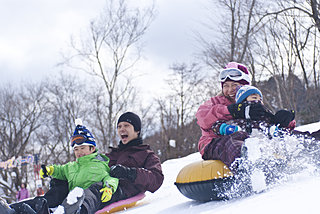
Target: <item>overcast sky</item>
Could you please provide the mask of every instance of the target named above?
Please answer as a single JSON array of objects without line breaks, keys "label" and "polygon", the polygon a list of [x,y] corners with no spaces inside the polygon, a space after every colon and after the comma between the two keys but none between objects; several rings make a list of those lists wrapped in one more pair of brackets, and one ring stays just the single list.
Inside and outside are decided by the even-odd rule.
[{"label": "overcast sky", "polygon": [[[66,50],[72,35],[77,35],[88,27],[90,20],[98,16],[105,4],[105,0],[30,0],[26,1],[22,0],[3,0],[0,9],[0,23],[1,27],[0,44],[0,73],[3,83],[8,82],[18,83],[22,80],[41,80],[44,76],[55,75],[58,69],[54,66],[61,60],[61,52]],[[144,39],[146,45],[143,52],[144,59],[139,63],[140,69],[148,74],[139,81],[146,82],[147,86],[159,87],[160,83],[159,79],[163,78],[167,73],[169,65],[175,62],[184,62],[190,60],[193,54],[198,50],[193,31],[200,31],[204,28],[201,23],[205,18],[208,12],[207,8],[209,0],[156,0],[156,7],[158,11],[158,15],[145,36]],[[149,81],[152,74],[154,80]],[[141,2],[143,0],[135,0],[134,2]]]}]

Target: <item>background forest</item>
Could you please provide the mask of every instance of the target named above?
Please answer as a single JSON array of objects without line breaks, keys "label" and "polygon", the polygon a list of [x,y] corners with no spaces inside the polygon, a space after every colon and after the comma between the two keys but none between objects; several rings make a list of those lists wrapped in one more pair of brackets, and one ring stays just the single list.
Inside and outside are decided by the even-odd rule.
[{"label": "background forest", "polygon": [[[193,62],[173,62],[169,66],[171,73],[167,78],[166,93],[149,101],[139,93],[140,88],[134,82],[139,78],[134,67],[142,56],[143,40],[156,16],[156,4],[143,8],[134,8],[128,6],[125,0],[107,0],[105,10],[91,22],[85,34],[79,40],[71,39],[70,48],[58,63],[61,71],[59,76],[49,77],[38,83],[23,83],[18,86],[7,84],[0,86],[0,139],[2,144],[0,148],[2,161],[25,156],[37,154],[39,158],[34,165],[58,163],[62,164],[75,159],[69,143],[69,138],[74,129],[74,120],[79,117],[95,137],[100,151],[107,152],[109,146],[117,146],[116,123],[119,115],[127,111],[137,112],[143,122],[142,134],[146,143],[151,145],[162,161],[183,156],[197,151],[197,142],[201,134],[200,130],[196,123],[195,114],[199,105],[219,92],[221,87],[217,79],[218,72],[230,61],[236,61],[247,65],[253,80],[253,84],[261,89],[264,96],[264,103],[273,111],[284,108],[296,110],[296,122],[300,125],[320,121],[320,90],[319,86],[320,64],[320,0],[286,0],[278,1],[246,0],[212,0],[212,10],[218,8],[224,15],[222,20],[218,21],[214,18],[206,23],[207,30],[214,32],[212,37],[194,32],[200,51],[196,52]],[[29,183],[31,191],[36,191],[34,166],[30,164],[0,170],[0,187],[5,195],[14,200],[19,185],[23,182]],[[68,72],[71,68],[74,72]]]}]

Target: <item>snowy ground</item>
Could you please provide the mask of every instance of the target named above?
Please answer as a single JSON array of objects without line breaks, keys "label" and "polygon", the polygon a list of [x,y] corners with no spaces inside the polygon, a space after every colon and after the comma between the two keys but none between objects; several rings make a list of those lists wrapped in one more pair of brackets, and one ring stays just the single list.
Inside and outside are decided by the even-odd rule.
[{"label": "snowy ground", "polygon": [[[155,213],[164,214],[168,213],[183,214],[207,213],[222,214],[270,214],[280,214],[295,213],[299,214],[304,213],[313,214],[320,213],[319,205],[320,181],[320,175],[311,169],[292,177],[287,181],[272,188],[262,193],[257,194],[244,198],[227,201],[215,201],[204,203],[194,201],[187,198],[180,193],[174,184],[177,175],[182,168],[188,164],[202,159],[199,153],[195,153],[186,157],[165,161],[162,166],[165,177],[164,182],[160,189],[154,193],[147,193],[147,197],[140,202],[139,206],[120,212],[121,213],[139,214],[144,213]],[[297,128],[299,130],[304,131],[308,130],[312,132],[318,130],[320,126],[320,122]]]}]

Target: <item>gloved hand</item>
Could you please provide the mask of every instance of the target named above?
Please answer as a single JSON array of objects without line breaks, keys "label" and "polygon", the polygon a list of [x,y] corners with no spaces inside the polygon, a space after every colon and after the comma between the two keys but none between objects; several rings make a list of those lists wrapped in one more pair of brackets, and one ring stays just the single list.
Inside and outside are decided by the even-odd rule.
[{"label": "gloved hand", "polygon": [[272,123],[276,125],[280,124],[279,127],[282,128],[288,127],[289,123],[293,120],[294,120],[295,116],[295,112],[293,110],[287,111],[289,110],[279,110],[274,116],[271,120],[271,124]]},{"label": "gloved hand", "polygon": [[52,175],[54,171],[54,167],[53,166],[49,166],[41,165],[40,173],[40,177],[43,178],[47,177]]},{"label": "gloved hand", "polygon": [[122,179],[126,179],[132,182],[134,182],[136,178],[137,174],[137,172],[136,168],[132,167],[126,167],[120,164],[116,164],[110,168],[110,176]]},{"label": "gloved hand", "polygon": [[[267,110],[265,108],[260,102],[256,103],[257,102],[251,103],[243,102],[245,103],[233,104],[229,105],[228,108],[228,109],[230,113],[234,119],[246,119],[259,120],[267,114]],[[249,108],[248,113],[249,118],[246,118],[246,108]]]},{"label": "gloved hand", "polygon": [[221,124],[219,131],[221,135],[229,135],[239,130],[239,127],[234,125],[229,125],[225,123]]},{"label": "gloved hand", "polygon": [[101,200],[102,202],[106,202],[110,200],[112,196],[112,188],[107,184],[106,186],[101,189],[100,188],[100,192],[102,192]]}]

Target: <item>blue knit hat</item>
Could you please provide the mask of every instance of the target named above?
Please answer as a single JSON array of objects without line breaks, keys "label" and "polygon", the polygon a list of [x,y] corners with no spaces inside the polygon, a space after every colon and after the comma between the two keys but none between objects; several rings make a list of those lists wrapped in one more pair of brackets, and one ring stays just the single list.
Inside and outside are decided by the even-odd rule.
[{"label": "blue knit hat", "polygon": [[263,97],[261,91],[257,88],[253,86],[247,85],[243,85],[245,86],[240,87],[236,94],[236,98],[235,99],[237,104],[242,102],[242,101],[246,100],[246,99],[249,95],[256,94],[260,95],[261,99],[263,99]]},{"label": "blue knit hat", "polygon": [[76,119],[75,124],[76,122],[76,127],[74,132],[72,136],[71,137],[71,146],[74,147],[84,145],[94,146],[96,147],[95,139],[93,135],[91,133],[86,127],[82,125],[82,123],[81,119]]}]

